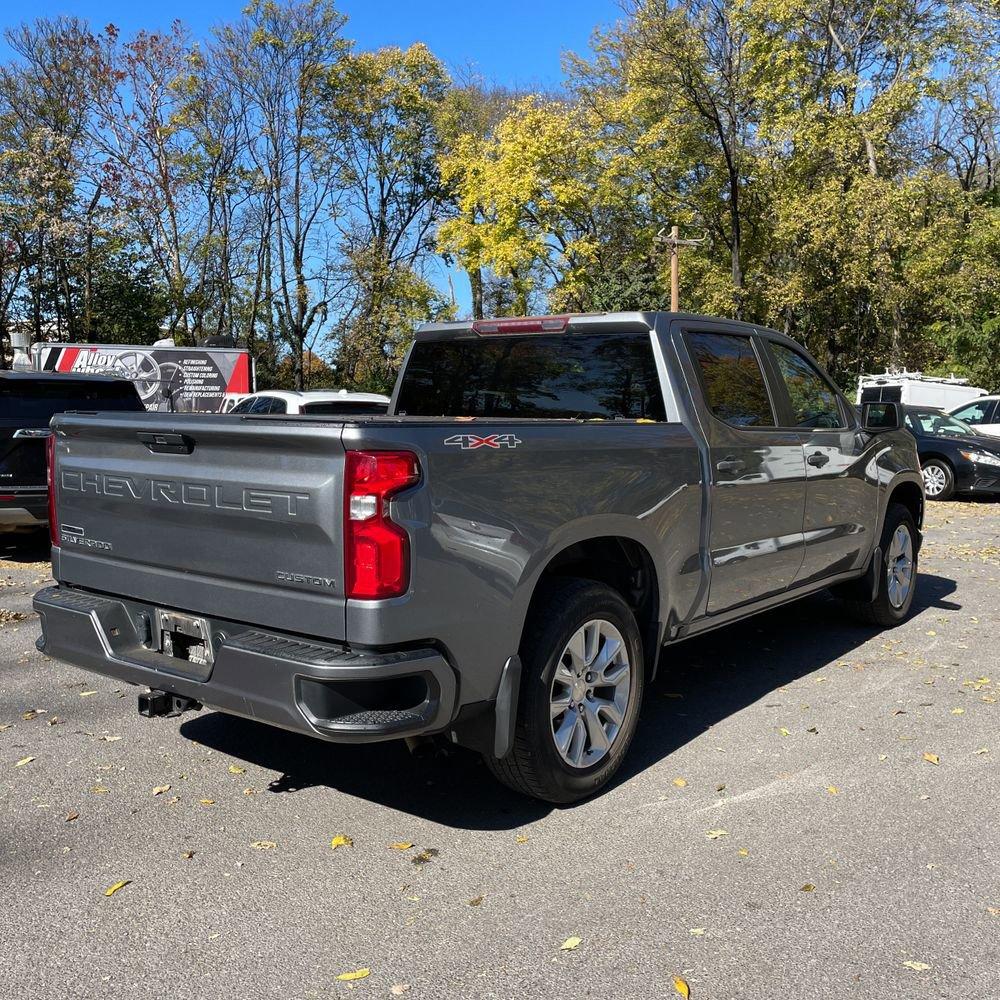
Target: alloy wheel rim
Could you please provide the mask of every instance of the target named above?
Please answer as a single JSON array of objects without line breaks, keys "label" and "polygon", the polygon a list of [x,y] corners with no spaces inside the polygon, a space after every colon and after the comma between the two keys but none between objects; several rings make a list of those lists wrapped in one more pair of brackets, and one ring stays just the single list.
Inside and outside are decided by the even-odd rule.
[{"label": "alloy wheel rim", "polygon": [[617,627],[604,619],[586,622],[571,637],[558,660],[550,689],[550,717],[553,742],[563,761],[574,769],[590,767],[605,757],[618,737],[624,723],[631,690],[631,667],[626,643]]},{"label": "alloy wheel rim", "polygon": [[898,610],[904,605],[911,591],[914,573],[913,544],[911,533],[905,524],[901,524],[895,530],[887,557],[887,593],[890,604]]},{"label": "alloy wheel rim", "polygon": [[925,490],[928,496],[936,496],[941,494],[947,486],[947,477],[944,469],[937,465],[930,465],[923,468],[922,473],[924,482]]}]

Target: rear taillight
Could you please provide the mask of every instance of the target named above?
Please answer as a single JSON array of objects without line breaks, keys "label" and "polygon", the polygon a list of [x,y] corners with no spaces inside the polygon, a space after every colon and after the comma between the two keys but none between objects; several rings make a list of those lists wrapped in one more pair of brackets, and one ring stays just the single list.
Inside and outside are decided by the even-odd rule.
[{"label": "rear taillight", "polygon": [[406,592],[409,582],[409,541],[406,531],[390,519],[389,499],[401,490],[417,483],[421,477],[416,455],[403,451],[347,451],[346,456],[345,481],[345,593],[348,598],[377,599],[398,596]]},{"label": "rear taillight", "polygon": [[53,547],[59,547],[61,543],[57,514],[55,467],[55,453],[56,437],[53,432],[46,440],[46,469],[48,497],[48,517],[51,543]]}]

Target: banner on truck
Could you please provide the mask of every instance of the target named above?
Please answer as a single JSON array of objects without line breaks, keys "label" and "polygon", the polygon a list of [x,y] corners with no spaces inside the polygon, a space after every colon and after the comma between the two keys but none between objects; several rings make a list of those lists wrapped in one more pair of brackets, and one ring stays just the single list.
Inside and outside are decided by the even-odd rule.
[{"label": "banner on truck", "polygon": [[32,345],[33,366],[38,370],[82,374],[111,375],[132,380],[147,410],[217,412],[223,409],[225,397],[253,392],[253,376],[251,360],[246,349],[168,347],[160,348],[124,345],[42,344]]}]

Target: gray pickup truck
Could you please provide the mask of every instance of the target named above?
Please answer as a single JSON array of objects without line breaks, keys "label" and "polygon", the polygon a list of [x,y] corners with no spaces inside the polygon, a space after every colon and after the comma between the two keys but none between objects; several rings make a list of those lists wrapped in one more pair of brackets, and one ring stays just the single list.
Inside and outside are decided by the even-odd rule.
[{"label": "gray pickup truck", "polygon": [[682,313],[619,313],[441,324],[418,331],[385,416],[111,414],[58,416],[51,426],[54,585],[35,596],[45,654],[150,690],[139,698],[144,715],[166,715],[206,706],[324,739],[346,743],[434,736],[480,751],[498,779],[529,795],[553,802],[570,802],[600,789],[618,769],[634,734],[644,691],[673,643],[828,587],[867,622],[887,628],[905,619],[913,601],[924,499],[915,445],[895,403],[867,403],[859,414],[800,345],[774,331]]}]

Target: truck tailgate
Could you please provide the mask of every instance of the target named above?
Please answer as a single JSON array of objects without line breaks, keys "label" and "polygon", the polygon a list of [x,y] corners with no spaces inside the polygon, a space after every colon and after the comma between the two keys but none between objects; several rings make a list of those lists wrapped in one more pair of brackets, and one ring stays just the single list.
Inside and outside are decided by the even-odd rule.
[{"label": "truck tailgate", "polygon": [[61,546],[54,560],[58,580],[180,610],[187,610],[337,640],[344,640],[345,614],[342,537],[343,425],[335,422],[298,421],[228,415],[185,415],[136,413],[80,417],[68,414],[55,418],[57,506]]}]

